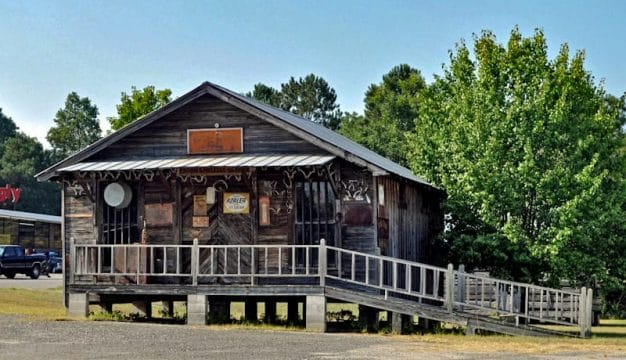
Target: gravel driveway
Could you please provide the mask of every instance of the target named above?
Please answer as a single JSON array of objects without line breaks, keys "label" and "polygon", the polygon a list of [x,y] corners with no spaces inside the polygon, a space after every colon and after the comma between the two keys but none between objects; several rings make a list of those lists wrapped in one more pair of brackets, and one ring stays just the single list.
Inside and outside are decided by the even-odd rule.
[{"label": "gravel driveway", "polygon": [[[418,337],[372,335],[358,334],[317,334],[295,331],[247,330],[174,325],[81,321],[53,321],[31,320],[22,317],[2,315],[0,319],[0,359],[121,359],[126,360],[149,359],[364,359],[534,359],[542,358],[553,359],[586,359],[590,358],[617,359],[623,358],[623,353],[572,352],[565,349],[561,352],[544,355],[503,353],[493,348],[480,352],[462,353],[449,348],[444,344],[420,341]],[[455,341],[453,337],[445,341]]]}]

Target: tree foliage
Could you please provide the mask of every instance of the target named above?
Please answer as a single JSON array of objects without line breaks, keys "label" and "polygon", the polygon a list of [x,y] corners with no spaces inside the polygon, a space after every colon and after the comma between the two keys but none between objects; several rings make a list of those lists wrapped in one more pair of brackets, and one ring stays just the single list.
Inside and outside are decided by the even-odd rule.
[{"label": "tree foliage", "polygon": [[301,77],[297,79],[291,77],[288,82],[281,84],[281,91],[258,82],[251,93],[249,92],[245,95],[260,101],[283,109],[311,120],[312,121],[334,130],[338,129],[341,123],[342,115],[339,104],[336,102],[337,96],[335,91],[324,79],[313,74],[309,74],[303,78]]},{"label": "tree foliage", "polygon": [[141,90],[133,86],[130,95],[125,92],[121,92],[121,98],[120,103],[116,106],[118,117],[109,117],[108,120],[113,130],[117,130],[133,122],[143,116],[162,107],[171,101],[172,90],[168,89],[156,90],[154,86],[147,86]]},{"label": "tree foliage", "polygon": [[3,208],[58,215],[60,211],[60,191],[57,184],[48,182],[40,183],[34,178],[36,174],[52,164],[50,154],[44,150],[42,145],[37,139],[20,132],[4,142],[2,155],[0,159],[0,181],[4,184],[9,184],[22,190],[19,202],[15,204],[9,203],[0,204]]},{"label": "tree foliage", "polygon": [[15,136],[17,132],[17,127],[14,121],[3,113],[0,107],[0,156],[2,155],[2,151],[4,142],[8,139]]},{"label": "tree foliage", "polygon": [[419,71],[406,64],[402,64],[392,68],[383,78],[381,84],[371,84],[365,94],[365,107],[364,116],[345,115],[341,127],[340,132],[344,135],[380,154],[402,165],[407,165],[408,144],[406,134],[415,130],[415,120],[419,113],[418,94],[427,86]]},{"label": "tree foliage", "polygon": [[280,107],[281,97],[280,91],[270,86],[260,83],[256,83],[252,91],[245,94],[245,96],[252,98],[275,107]]},{"label": "tree foliage", "polygon": [[57,155],[62,158],[67,156],[85,147],[98,140],[101,135],[101,131],[97,117],[99,113],[97,107],[86,97],[81,98],[76,92],[71,92],[67,97],[64,107],[58,110],[54,119],[55,125],[49,130],[46,138]]},{"label": "tree foliage", "polygon": [[523,280],[566,278],[579,284],[590,284],[594,279],[601,280],[604,290],[623,288],[626,275],[626,221],[626,164],[620,148],[623,144],[623,99],[609,98],[584,67],[584,53],[578,52],[571,57],[567,45],[562,46],[556,58],[549,60],[544,34],[539,30],[527,39],[515,28],[506,45],[499,44],[492,33],[484,32],[474,39],[474,59],[466,44],[460,43],[450,54],[450,62],[432,84],[420,93],[420,114],[410,141],[410,163],[415,171],[447,190],[450,199],[446,202],[447,230],[444,236],[452,251],[451,260]]}]

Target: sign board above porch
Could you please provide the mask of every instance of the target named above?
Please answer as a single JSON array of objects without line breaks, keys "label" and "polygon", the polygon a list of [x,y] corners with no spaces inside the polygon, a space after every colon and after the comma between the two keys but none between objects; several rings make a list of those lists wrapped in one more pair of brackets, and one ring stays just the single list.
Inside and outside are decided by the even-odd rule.
[{"label": "sign board above porch", "polygon": [[214,154],[237,153],[243,153],[243,128],[217,128],[215,129],[188,129],[187,134],[187,138],[188,154]]}]

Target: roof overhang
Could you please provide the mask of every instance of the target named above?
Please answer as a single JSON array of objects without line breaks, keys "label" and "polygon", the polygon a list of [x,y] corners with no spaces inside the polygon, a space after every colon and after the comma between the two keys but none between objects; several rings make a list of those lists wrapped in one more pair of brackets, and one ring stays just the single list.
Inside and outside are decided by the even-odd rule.
[{"label": "roof overhang", "polygon": [[196,168],[237,168],[260,167],[286,167],[317,166],[324,165],[333,160],[336,156],[318,155],[222,155],[218,156],[194,156],[175,158],[170,158],[143,160],[119,161],[87,162],[83,162],[71,165],[58,169],[57,172],[87,172],[110,171],[145,170],[173,169]]}]

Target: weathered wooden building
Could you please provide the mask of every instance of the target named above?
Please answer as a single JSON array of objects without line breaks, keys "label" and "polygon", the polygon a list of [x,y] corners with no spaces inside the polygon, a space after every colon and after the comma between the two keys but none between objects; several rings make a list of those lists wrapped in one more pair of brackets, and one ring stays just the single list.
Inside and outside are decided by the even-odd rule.
[{"label": "weathered wooden building", "polygon": [[62,246],[61,231],[61,217],[51,215],[11,210],[0,209],[0,244],[7,244],[20,245],[28,249],[49,249],[60,250]]},{"label": "weathered wooden building", "polygon": [[[256,302],[264,302],[266,319],[274,318],[277,300],[289,303],[289,315],[294,317],[301,302],[307,328],[324,331],[326,302],[332,299],[357,302],[379,308],[413,315],[418,305],[399,306],[398,299],[414,297],[420,306],[429,302],[453,304],[453,281],[443,281],[456,273],[432,266],[437,258],[428,245],[443,228],[443,216],[440,205],[445,193],[406,169],[313,122],[253,100],[208,82],[37,175],[39,179],[62,182],[62,228],[66,263],[65,291],[70,313],[85,315],[89,302],[98,302],[108,309],[113,302],[186,300],[188,323],[204,323],[208,317],[224,316],[230,300],[246,301],[246,316],[256,319]],[[435,309],[428,315],[437,320],[448,319]],[[399,296],[392,302],[387,295]]]},{"label": "weathered wooden building", "polygon": [[[440,204],[443,193],[406,169],[327,129],[308,120],[258,102],[207,82],[160,109],[99,141],[39,174],[39,180],[55,180],[63,183],[63,234],[66,256],[70,256],[70,245],[103,244],[192,245],[195,238],[199,245],[317,245],[322,237],[328,245],[374,254],[388,255],[403,259],[429,261],[428,243],[442,228]],[[110,203],[105,200],[107,190],[116,190],[129,201],[122,206]],[[72,279],[84,285],[120,280],[88,276]],[[161,248],[148,266],[165,266],[169,264],[154,264],[165,248]],[[102,263],[110,262],[111,252],[100,255]],[[294,255],[303,263],[305,255],[299,249]]]}]

